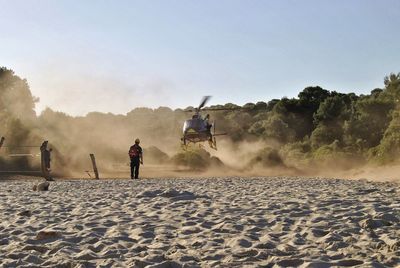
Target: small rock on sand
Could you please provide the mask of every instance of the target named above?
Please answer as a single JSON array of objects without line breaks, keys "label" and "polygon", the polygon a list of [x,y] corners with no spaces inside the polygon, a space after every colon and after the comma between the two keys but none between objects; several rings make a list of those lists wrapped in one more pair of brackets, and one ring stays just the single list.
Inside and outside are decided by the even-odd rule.
[{"label": "small rock on sand", "polygon": [[49,182],[45,181],[43,182],[42,182],[38,184],[33,186],[33,190],[36,191],[48,191],[49,185],[50,185]]},{"label": "small rock on sand", "polygon": [[381,213],[377,215],[376,214],[375,218],[388,222],[397,223],[400,221],[399,219],[395,214],[391,213]]},{"label": "small rock on sand", "polygon": [[37,234],[36,239],[39,240],[45,240],[49,239],[56,238],[60,237],[60,234],[58,232],[54,231],[41,231]]},{"label": "small rock on sand", "polygon": [[367,219],[360,221],[360,226],[365,229],[374,229],[379,228],[384,226],[388,226],[392,225],[391,223],[385,220],[373,219]]},{"label": "small rock on sand", "polygon": [[28,217],[32,215],[31,211],[29,210],[25,210],[18,213],[19,216],[24,216]]},{"label": "small rock on sand", "polygon": [[174,261],[167,260],[169,261],[166,261],[161,263],[148,266],[146,267],[153,268],[180,268],[183,266],[179,263]]}]

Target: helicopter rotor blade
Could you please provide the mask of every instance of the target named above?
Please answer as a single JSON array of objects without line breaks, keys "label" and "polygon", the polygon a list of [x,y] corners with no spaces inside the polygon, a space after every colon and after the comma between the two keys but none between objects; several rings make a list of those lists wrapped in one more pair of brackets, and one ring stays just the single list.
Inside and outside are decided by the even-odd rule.
[{"label": "helicopter rotor blade", "polygon": [[211,97],[212,96],[204,96],[199,106],[198,105],[198,110],[199,110],[204,107],[207,102],[208,102]]},{"label": "helicopter rotor blade", "polygon": [[[200,109],[203,111],[232,111],[245,110],[247,109],[244,109],[240,107],[241,108],[206,108]],[[196,112],[200,110],[197,107],[196,109],[192,109],[182,110],[185,112]]]},{"label": "helicopter rotor blade", "polygon": [[207,108],[201,109],[204,111],[229,111],[244,110],[246,110],[241,107],[237,107],[239,108]]}]

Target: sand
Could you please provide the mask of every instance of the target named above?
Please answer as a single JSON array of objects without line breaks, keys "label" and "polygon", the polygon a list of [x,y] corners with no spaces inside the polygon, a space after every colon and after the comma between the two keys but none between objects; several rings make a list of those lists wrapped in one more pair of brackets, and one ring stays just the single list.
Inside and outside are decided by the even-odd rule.
[{"label": "sand", "polygon": [[31,189],[38,181],[25,179],[1,181],[0,200],[0,267],[297,267],[333,267],[337,266],[380,267],[397,267],[400,263],[400,186],[393,182],[370,182],[366,180],[350,180],[306,178],[197,178],[186,179],[100,180],[64,180],[51,182],[48,192],[36,192]]}]

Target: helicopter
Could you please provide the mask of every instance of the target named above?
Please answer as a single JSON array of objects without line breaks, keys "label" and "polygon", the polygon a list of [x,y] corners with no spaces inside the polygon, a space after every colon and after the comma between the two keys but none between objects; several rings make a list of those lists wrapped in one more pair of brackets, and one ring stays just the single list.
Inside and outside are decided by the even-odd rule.
[{"label": "helicopter", "polygon": [[181,139],[181,145],[184,150],[186,150],[189,144],[193,143],[194,144],[203,142],[207,141],[211,149],[217,150],[216,136],[220,136],[227,135],[227,133],[216,133],[216,125],[215,121],[210,122],[209,114],[203,117],[200,112],[210,110],[210,111],[223,110],[229,110],[227,109],[205,109],[203,108],[212,96],[204,96],[198,107],[194,109],[185,110],[185,112],[194,112],[192,118],[184,121],[183,128],[183,135]]}]

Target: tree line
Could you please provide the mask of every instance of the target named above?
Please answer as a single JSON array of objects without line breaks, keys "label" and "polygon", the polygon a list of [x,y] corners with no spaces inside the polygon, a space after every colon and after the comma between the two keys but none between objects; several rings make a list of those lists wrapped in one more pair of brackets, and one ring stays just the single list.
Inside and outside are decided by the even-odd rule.
[{"label": "tree line", "polygon": [[[341,93],[316,86],[303,88],[296,98],[284,98],[245,104],[241,106],[230,103],[223,105],[215,105],[207,108],[226,108],[226,111],[210,111],[211,118],[217,122],[217,131],[229,133],[226,138],[235,143],[265,140],[265,148],[260,148],[259,160],[268,159],[271,152],[285,162],[296,166],[343,162],[345,164],[351,162],[361,165],[368,163],[387,164],[397,162],[400,155],[400,73],[392,73],[384,78],[383,87],[374,89],[368,94]],[[151,146],[155,158],[163,151],[163,159],[166,155],[173,156],[179,151],[183,121],[191,116],[182,109],[173,110],[167,107],[160,107],[156,109],[144,108],[136,108],[124,115],[117,115],[109,113],[92,112],[84,116],[73,117],[48,108],[39,115],[35,113],[35,104],[40,100],[31,94],[28,82],[15,74],[12,70],[2,67],[0,71],[0,136],[4,136],[11,151],[21,144],[39,144],[45,139],[50,141],[60,164],[83,168],[82,158],[92,151],[109,163],[126,161],[126,151],[129,145],[136,137],[140,137],[143,144]],[[3,167],[8,163],[5,159],[5,155],[0,153],[0,163]],[[28,165],[27,160],[19,159],[18,165]]]}]

